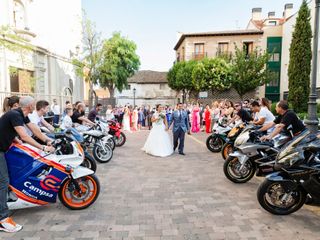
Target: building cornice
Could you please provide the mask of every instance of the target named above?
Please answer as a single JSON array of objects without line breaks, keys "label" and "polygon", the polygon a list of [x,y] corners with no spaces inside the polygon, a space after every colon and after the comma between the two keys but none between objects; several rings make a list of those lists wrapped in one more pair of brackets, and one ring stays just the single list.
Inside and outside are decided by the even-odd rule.
[{"label": "building cornice", "polygon": [[197,33],[193,33],[183,34],[180,38],[176,45],[175,44],[174,50],[177,50],[185,39],[189,37],[201,37],[220,36],[229,36],[248,35],[262,35],[264,32],[261,30],[235,30],[231,31],[225,31],[211,32]]}]

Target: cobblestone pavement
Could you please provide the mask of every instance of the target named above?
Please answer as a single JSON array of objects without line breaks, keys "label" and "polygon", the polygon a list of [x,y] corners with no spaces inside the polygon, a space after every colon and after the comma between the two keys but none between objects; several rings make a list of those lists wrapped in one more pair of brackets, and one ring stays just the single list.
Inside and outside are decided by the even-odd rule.
[{"label": "cobblestone pavement", "polygon": [[101,183],[101,194],[96,203],[88,209],[80,211],[72,211],[65,208],[59,203],[44,207],[15,211],[13,215],[16,221],[24,226],[23,231],[15,234],[0,233],[0,239],[22,239],[26,240],[53,239],[69,240],[114,239],[123,239],[178,240],[182,239],[189,240],[197,239],[201,240],[212,239],[291,239],[320,239],[320,216],[316,207],[311,210],[307,206],[293,215],[281,217],[272,215],[261,209],[256,199],[256,191],[259,181],[255,178],[247,184],[237,185],[232,183],[225,178],[222,169],[223,161],[219,154],[214,154],[208,151],[204,144],[206,136],[202,133],[197,135],[188,136],[186,140],[186,156],[181,156],[177,154],[167,158],[156,158],[145,154],[140,150],[149,131],[143,131],[135,133],[128,134],[128,141],[126,145],[116,150],[112,161],[107,164],[99,164],[97,174]]}]

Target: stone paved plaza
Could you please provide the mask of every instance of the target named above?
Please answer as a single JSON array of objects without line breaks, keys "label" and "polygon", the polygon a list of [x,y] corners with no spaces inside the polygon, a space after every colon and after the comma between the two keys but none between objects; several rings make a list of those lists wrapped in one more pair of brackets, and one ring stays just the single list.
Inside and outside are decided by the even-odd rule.
[{"label": "stone paved plaza", "polygon": [[207,150],[204,143],[206,137],[203,133],[196,135],[188,136],[186,140],[186,156],[181,156],[176,153],[171,157],[162,159],[146,155],[140,150],[146,138],[148,131],[128,134],[128,141],[124,147],[116,149],[113,160],[107,164],[99,164],[97,174],[101,183],[101,194],[96,203],[88,209],[80,211],[72,211],[65,208],[59,203],[44,207],[15,211],[13,215],[16,221],[24,226],[23,231],[15,234],[0,233],[0,239],[12,240],[17,239],[25,240],[56,239],[66,240],[121,239],[177,240],[236,239],[291,239],[320,239],[320,214],[318,208],[305,207],[293,215],[281,217],[272,215],[261,209],[256,199],[256,190],[260,180],[255,178],[247,184],[237,185],[230,182],[225,178],[222,169],[223,161],[219,154],[213,154]]}]

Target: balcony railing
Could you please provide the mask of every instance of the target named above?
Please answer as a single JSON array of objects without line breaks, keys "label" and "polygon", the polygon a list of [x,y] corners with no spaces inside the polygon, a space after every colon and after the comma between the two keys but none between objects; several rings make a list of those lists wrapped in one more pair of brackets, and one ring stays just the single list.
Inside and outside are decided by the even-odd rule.
[{"label": "balcony railing", "polygon": [[194,52],[193,54],[192,52],[192,59],[195,60],[200,60],[207,57],[207,52],[198,53]]}]

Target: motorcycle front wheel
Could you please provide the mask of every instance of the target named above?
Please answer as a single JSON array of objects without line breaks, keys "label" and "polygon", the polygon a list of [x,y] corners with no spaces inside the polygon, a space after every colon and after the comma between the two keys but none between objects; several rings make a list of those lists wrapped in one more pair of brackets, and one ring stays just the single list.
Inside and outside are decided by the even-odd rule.
[{"label": "motorcycle front wheel", "polygon": [[229,156],[224,163],[223,169],[224,171],[225,176],[231,181],[235,183],[245,183],[251,179],[254,175],[256,170],[255,166],[249,159],[242,167],[240,162],[237,157]]},{"label": "motorcycle front wheel", "polygon": [[216,135],[212,135],[208,137],[206,141],[206,145],[208,149],[212,152],[220,152],[225,142],[222,138]]},{"label": "motorcycle front wheel", "polygon": [[226,160],[229,156],[229,154],[233,152],[233,145],[230,143],[225,143],[222,148],[221,153],[224,160]]},{"label": "motorcycle front wheel", "polygon": [[84,160],[81,165],[82,166],[90,169],[95,172],[96,172],[97,166],[97,165],[94,159],[89,153],[85,152],[85,156]]},{"label": "motorcycle front wheel", "polygon": [[301,188],[296,189],[290,193],[286,193],[280,182],[268,181],[270,180],[266,179],[260,185],[257,191],[257,197],[260,204],[265,210],[273,214],[278,215],[287,215],[297,211],[303,206],[306,200],[307,193]]},{"label": "motorcycle front wheel", "polygon": [[121,132],[119,137],[116,137],[115,135],[115,142],[117,147],[120,147],[124,145],[126,141],[126,135],[122,132]]},{"label": "motorcycle front wheel", "polygon": [[94,203],[98,197],[100,192],[100,185],[99,181],[95,175],[88,175],[90,176],[85,176],[78,179],[74,179],[68,178],[63,182],[60,188],[58,195],[59,199],[64,206],[70,209],[75,210],[79,210],[84,209],[88,207]]},{"label": "motorcycle front wheel", "polygon": [[114,150],[116,145],[115,141],[113,137],[110,137],[107,141],[106,143],[110,146],[112,150]]},{"label": "motorcycle front wheel", "polygon": [[[95,160],[101,163],[105,163],[109,162],[112,159],[113,155],[113,151],[109,145],[107,144],[104,145],[104,149],[100,144],[96,144],[93,149],[92,152]],[[102,142],[101,144],[103,144]]]}]

